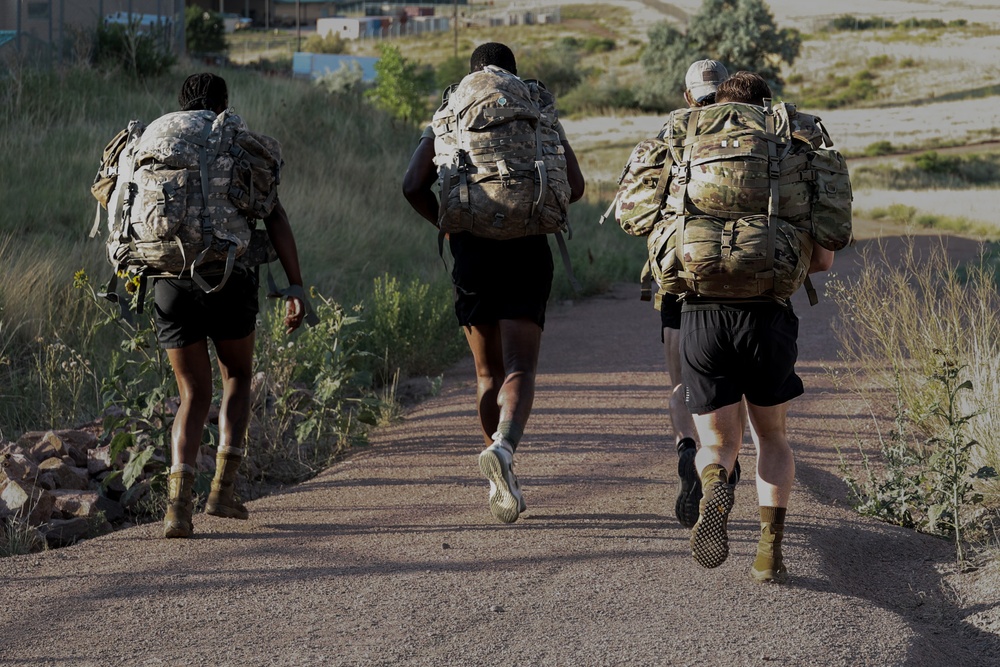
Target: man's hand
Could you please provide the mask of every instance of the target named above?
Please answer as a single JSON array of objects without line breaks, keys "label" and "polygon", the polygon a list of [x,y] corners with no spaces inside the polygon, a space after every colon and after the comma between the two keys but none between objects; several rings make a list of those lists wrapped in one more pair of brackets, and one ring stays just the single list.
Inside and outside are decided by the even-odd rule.
[{"label": "man's hand", "polygon": [[284,323],[287,328],[285,334],[290,334],[300,327],[303,321],[305,313],[305,306],[302,300],[297,297],[291,296],[286,298],[286,314],[284,319]]}]

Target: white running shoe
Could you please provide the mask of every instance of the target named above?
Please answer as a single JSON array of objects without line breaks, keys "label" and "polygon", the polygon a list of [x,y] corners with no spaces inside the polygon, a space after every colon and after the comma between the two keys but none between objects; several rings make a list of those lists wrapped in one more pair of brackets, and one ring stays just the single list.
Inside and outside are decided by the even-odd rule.
[{"label": "white running shoe", "polygon": [[491,511],[495,518],[504,523],[513,523],[526,508],[516,475],[513,472],[513,450],[509,444],[501,438],[497,439],[479,455],[479,464],[481,472],[490,482],[489,502]]}]

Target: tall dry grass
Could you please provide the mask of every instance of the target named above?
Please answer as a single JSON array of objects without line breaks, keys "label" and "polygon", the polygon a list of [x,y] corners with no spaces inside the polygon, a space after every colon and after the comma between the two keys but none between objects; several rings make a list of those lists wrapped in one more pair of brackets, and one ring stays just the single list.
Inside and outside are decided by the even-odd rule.
[{"label": "tall dry grass", "polygon": [[[870,245],[864,252],[864,269],[855,281],[830,283],[831,293],[841,310],[836,329],[852,387],[866,397],[880,415],[914,430],[922,441],[947,427],[935,418],[934,408],[945,400],[939,383],[931,380],[940,370],[941,358],[948,358],[960,367],[959,381],[971,381],[972,390],[959,393],[958,414],[975,415],[966,426],[967,435],[978,442],[971,455],[974,466],[988,465],[1000,470],[1000,342],[1000,295],[995,268],[984,255],[980,261],[958,267],[941,244],[932,247],[928,254],[920,255],[911,239],[900,254],[881,245]],[[1000,504],[1000,498],[993,496],[992,505]]]}]

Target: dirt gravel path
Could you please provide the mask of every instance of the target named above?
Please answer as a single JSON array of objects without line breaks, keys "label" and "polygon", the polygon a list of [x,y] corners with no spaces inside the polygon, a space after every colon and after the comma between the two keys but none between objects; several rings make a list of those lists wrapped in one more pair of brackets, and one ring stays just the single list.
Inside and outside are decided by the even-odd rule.
[{"label": "dirt gravel path", "polygon": [[[441,393],[412,409],[401,422],[377,433],[369,447],[306,484],[250,504],[251,519],[243,523],[196,515],[196,540],[162,540],[157,525],[140,526],[57,551],[0,560],[0,665],[120,666],[171,665],[731,665],[977,667],[996,664],[1000,640],[967,624],[942,591],[940,569],[953,558],[948,543],[859,517],[848,508],[834,445],[852,442],[851,413],[858,408],[833,388],[823,367],[837,363],[830,300],[812,309],[796,303],[803,324],[799,368],[809,392],[793,406],[790,430],[799,461],[786,540],[791,582],[782,587],[754,585],[747,577],[757,532],[752,445],[742,449],[743,475],[731,524],[731,557],[716,570],[703,570],[689,557],[688,534],[673,519],[676,461],[665,417],[665,380],[654,311],[636,299],[638,287],[627,284],[602,297],[553,307],[543,342],[537,403],[516,467],[530,508],[515,525],[497,525],[487,511],[486,483],[478,476],[473,374],[468,361],[449,371]],[[841,253],[836,269],[843,275],[856,269],[857,251]],[[972,255],[973,243],[952,241],[954,251]]]}]

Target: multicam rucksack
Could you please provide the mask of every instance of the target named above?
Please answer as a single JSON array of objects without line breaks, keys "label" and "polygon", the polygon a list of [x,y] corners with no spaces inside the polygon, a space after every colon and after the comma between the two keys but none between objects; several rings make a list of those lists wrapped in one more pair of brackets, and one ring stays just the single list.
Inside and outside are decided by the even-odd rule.
[{"label": "multicam rucksack", "polygon": [[729,103],[673,112],[658,137],[639,144],[623,173],[613,209],[623,230],[636,235],[648,235],[649,259],[644,284],[651,275],[667,293],[736,298],[763,296],[788,298],[806,279],[813,241],[830,250],[839,250],[851,242],[851,189],[845,161],[839,153],[829,148],[830,141],[818,118],[797,112],[791,104],[781,104],[776,107]]},{"label": "multicam rucksack", "polygon": [[558,131],[553,97],[539,82],[523,80],[499,67],[489,66],[468,75],[450,91],[431,121],[435,136],[435,164],[439,167],[440,198],[439,226],[443,233],[467,231],[477,236],[494,239],[510,239],[537,234],[556,233],[567,229],[567,209],[570,195],[565,154]]},{"label": "multicam rucksack", "polygon": [[[268,216],[274,208],[281,164],[280,147],[274,139],[250,133],[238,115],[202,110],[175,112],[161,117],[146,126],[135,120],[107,146],[92,190],[99,203],[108,209],[107,256],[117,275],[160,276],[189,276],[206,292],[218,290],[225,284],[237,261],[247,257],[252,237],[266,244],[266,236],[255,235],[250,220]],[[266,249],[250,252],[258,261],[273,258]],[[201,274],[221,273],[219,284],[212,286]],[[98,233],[99,216],[91,235]]]}]

